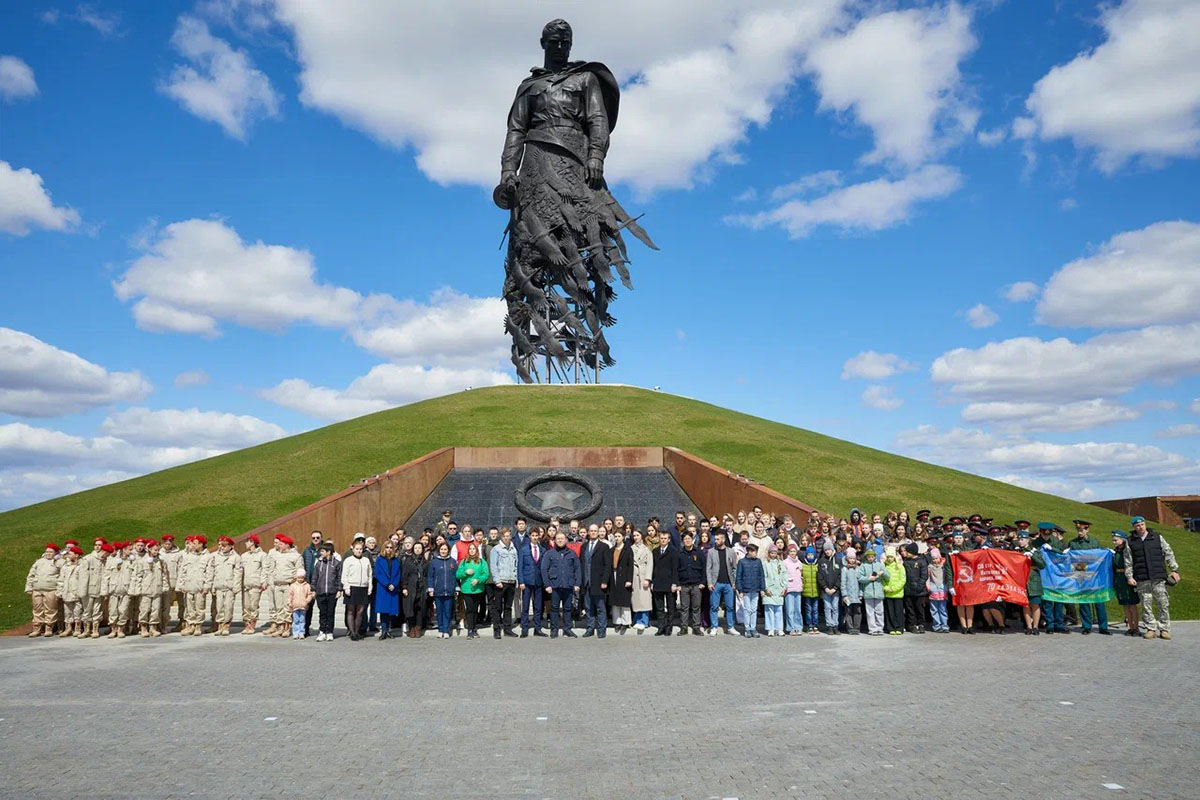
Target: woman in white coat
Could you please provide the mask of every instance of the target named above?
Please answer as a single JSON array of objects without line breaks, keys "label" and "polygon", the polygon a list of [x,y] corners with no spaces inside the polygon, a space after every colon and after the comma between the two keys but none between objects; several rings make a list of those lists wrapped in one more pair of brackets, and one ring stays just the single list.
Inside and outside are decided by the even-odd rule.
[{"label": "woman in white coat", "polygon": [[652,594],[650,589],[653,570],[653,558],[650,550],[643,542],[643,537],[640,531],[634,530],[632,537],[633,564],[632,609],[635,629],[640,636],[649,625],[650,619],[650,611],[653,607]]}]

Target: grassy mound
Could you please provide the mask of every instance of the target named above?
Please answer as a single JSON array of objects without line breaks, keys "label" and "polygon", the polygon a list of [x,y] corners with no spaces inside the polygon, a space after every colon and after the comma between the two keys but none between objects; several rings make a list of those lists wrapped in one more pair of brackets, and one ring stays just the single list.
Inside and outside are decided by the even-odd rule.
[{"label": "grassy mound", "polygon": [[[1128,519],[1113,512],[899,456],[695,401],[639,389],[619,387],[519,386],[473,390],[381,412],[273,442],[0,514],[0,631],[29,620],[29,602],[22,592],[26,571],[46,540],[128,539],[146,535],[203,533],[209,536],[240,533],[343,488],[361,478],[388,469],[442,446],[676,446],[824,510],[845,515],[853,505],[872,511],[931,508],[943,513],[978,513],[1004,521],[1015,519],[1053,520],[1070,529],[1069,520],[1081,515],[1093,521],[1097,537],[1107,543],[1107,530],[1127,527]],[[1200,562],[1197,535],[1164,528],[1179,557],[1185,580],[1172,593],[1172,612],[1178,618],[1200,617],[1200,585],[1190,567]]]}]

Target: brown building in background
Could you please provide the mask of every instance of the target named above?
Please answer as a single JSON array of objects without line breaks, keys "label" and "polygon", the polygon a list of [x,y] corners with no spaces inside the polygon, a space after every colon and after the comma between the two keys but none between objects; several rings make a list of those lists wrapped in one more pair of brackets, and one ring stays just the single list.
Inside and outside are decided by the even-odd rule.
[{"label": "brown building in background", "polygon": [[1200,531],[1200,495],[1180,495],[1176,496],[1156,496],[1091,502],[1090,504],[1130,516],[1140,515],[1151,521],[1162,525]]}]

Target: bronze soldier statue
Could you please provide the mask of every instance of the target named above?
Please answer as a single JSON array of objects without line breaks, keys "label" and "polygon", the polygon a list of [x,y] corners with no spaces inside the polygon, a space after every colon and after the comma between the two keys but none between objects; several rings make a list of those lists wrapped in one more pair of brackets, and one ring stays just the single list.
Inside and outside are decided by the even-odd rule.
[{"label": "bronze soldier statue", "polygon": [[501,179],[492,196],[497,206],[510,212],[504,295],[507,304],[506,329],[512,338],[512,361],[520,378],[527,383],[541,378],[537,362],[544,358],[547,383],[555,373],[566,382],[568,363],[597,375],[600,368],[614,364],[602,329],[616,322],[607,309],[616,295],[611,286],[614,269],[626,288],[632,289],[621,231],[627,229],[650,248],[658,249],[640,225],[624,211],[610,192],[604,178],[604,163],[619,107],[619,86],[609,69],[599,62],[568,62],[573,34],[567,22],[557,18],[543,28],[541,42],[545,55],[543,67],[535,67],[518,88],[510,113],[501,163]]}]

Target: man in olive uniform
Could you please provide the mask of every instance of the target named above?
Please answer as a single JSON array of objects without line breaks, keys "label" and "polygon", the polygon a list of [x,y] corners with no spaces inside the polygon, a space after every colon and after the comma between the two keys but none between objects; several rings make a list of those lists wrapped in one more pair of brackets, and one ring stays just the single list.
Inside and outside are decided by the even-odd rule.
[{"label": "man in olive uniform", "polygon": [[262,593],[267,589],[267,554],[262,550],[258,536],[252,533],[245,542],[245,551],[241,554],[242,568],[242,589],[243,635],[254,635],[261,602]]},{"label": "man in olive uniform", "polygon": [[146,555],[135,559],[131,579],[130,594],[139,598],[138,603],[138,619],[139,635],[144,638],[161,636],[160,622],[162,594],[166,585],[165,569],[159,557],[160,546],[158,540],[150,540],[145,543]]},{"label": "man in olive uniform", "polygon": [[[1077,605],[1083,634],[1087,635],[1091,633],[1094,616],[1098,624],[1098,632],[1106,636],[1111,635],[1108,626],[1107,610],[1104,603],[1085,603]],[[1076,528],[1076,536],[1067,543],[1067,548],[1077,550],[1103,549],[1103,545],[1096,539],[1090,536],[1091,523],[1082,519],[1076,519],[1072,521]]]},{"label": "man in olive uniform", "polygon": [[216,604],[216,613],[214,619],[214,634],[220,636],[228,636],[230,625],[232,621],[235,593],[241,590],[243,579],[243,569],[241,557],[233,550],[234,541],[231,537],[223,536],[218,539],[218,551],[211,556],[211,588]]},{"label": "man in olive uniform", "polygon": [[[1170,545],[1155,531],[1148,529],[1145,518],[1141,516],[1131,518],[1132,534],[1127,541],[1128,556],[1133,562],[1126,567],[1127,582],[1135,588],[1141,601],[1141,624],[1144,639],[1160,638],[1166,640],[1171,639],[1170,628],[1168,585],[1173,585],[1179,581],[1179,566]],[[1157,617],[1154,612],[1155,603],[1158,607]]]},{"label": "man in olive uniform", "polygon": [[124,592],[120,585],[121,569],[123,562],[121,555],[123,549],[126,545],[120,541],[109,544],[108,556],[105,561],[101,581],[101,587],[100,594],[101,598],[102,614],[107,620],[110,630],[107,638],[118,638],[118,629],[119,605]]},{"label": "man in olive uniform", "polygon": [[136,599],[131,595],[135,557],[132,542],[125,542],[117,553],[118,557],[110,560],[109,567],[117,573],[111,579],[110,618],[111,630],[110,639],[116,633],[116,638],[125,638],[129,630],[129,624],[136,614]]},{"label": "man in olive uniform", "polygon": [[211,581],[211,563],[203,547],[201,537],[193,535],[185,538],[185,551],[180,558],[177,579],[177,590],[184,595],[184,606],[185,616],[181,631],[182,636],[202,635],[206,606],[206,599]]},{"label": "man in olive uniform", "polygon": [[82,606],[80,618],[82,623],[82,629],[78,637],[98,638],[102,611],[102,583],[104,571],[104,564],[111,549],[104,538],[97,538],[94,542],[94,549],[81,560],[81,570],[83,574],[79,582],[83,595],[81,599]]},{"label": "man in olive uniform", "polygon": [[293,539],[283,534],[275,534],[274,539],[274,549],[268,553],[268,565],[267,572],[269,580],[271,607],[271,626],[265,635],[283,637],[290,634],[291,620],[291,612],[288,606],[288,590],[297,573],[303,566],[301,554],[295,549]]},{"label": "man in olive uniform", "polygon": [[184,551],[176,546],[174,535],[167,533],[162,536],[159,558],[163,563],[166,570],[168,585],[168,590],[164,593],[161,604],[161,629],[163,633],[169,632],[172,607],[177,599],[179,608],[177,630],[181,630],[185,616],[183,595],[176,592],[177,583],[178,567]]},{"label": "man in olive uniform", "polygon": [[32,604],[33,628],[28,637],[51,636],[57,607],[57,598],[56,592],[60,567],[57,559],[60,549],[56,543],[47,543],[42,554],[33,564],[28,572],[25,588],[25,593],[31,596]]},{"label": "man in olive uniform", "polygon": [[[1052,522],[1039,522],[1037,527],[1043,542],[1041,549],[1046,552],[1065,552],[1067,547],[1062,535],[1062,530]],[[1066,627],[1064,603],[1046,600],[1043,604],[1047,624],[1046,629],[1047,634],[1062,633],[1070,633],[1069,629]]]}]

